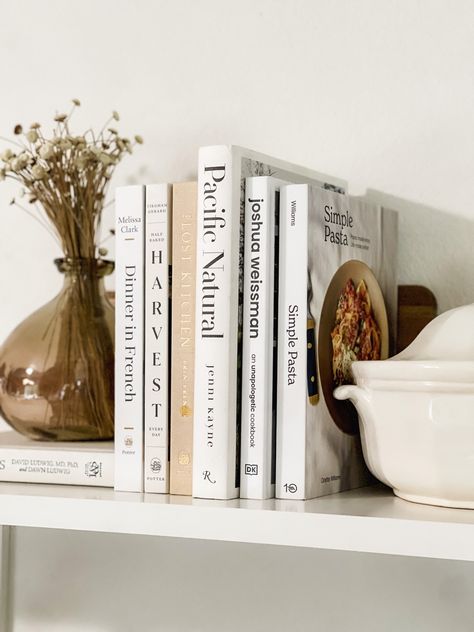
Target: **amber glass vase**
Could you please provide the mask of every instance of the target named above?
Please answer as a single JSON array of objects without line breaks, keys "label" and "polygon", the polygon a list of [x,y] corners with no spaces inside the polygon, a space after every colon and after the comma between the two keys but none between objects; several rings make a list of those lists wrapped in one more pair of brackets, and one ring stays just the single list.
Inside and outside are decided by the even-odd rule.
[{"label": "amber glass vase", "polygon": [[113,272],[113,262],[99,259],[56,259],[55,263],[59,271],[64,274],[63,288],[57,296],[22,322],[11,334],[0,349],[0,413],[14,429],[31,438],[40,440],[65,441],[111,439],[114,433],[113,399],[114,357],[114,309],[105,296],[104,276]]}]

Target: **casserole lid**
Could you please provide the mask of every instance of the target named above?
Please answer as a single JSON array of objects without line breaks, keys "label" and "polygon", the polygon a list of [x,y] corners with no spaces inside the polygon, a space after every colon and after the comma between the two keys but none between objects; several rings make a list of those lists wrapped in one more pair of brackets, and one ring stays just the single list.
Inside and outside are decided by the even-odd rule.
[{"label": "casserole lid", "polygon": [[445,312],[430,322],[407,348],[390,360],[419,360],[458,361],[474,361],[474,303]]},{"label": "casserole lid", "polygon": [[392,359],[383,361],[355,361],[352,365],[352,371],[357,383],[368,380],[373,381],[378,380],[434,382],[474,383],[474,361],[441,361],[429,360],[425,361],[407,360],[408,361]]},{"label": "casserole lid", "polygon": [[385,380],[435,382],[474,383],[474,303],[444,312],[428,324],[405,350],[389,359],[382,361],[357,361],[352,363],[352,371],[356,380]]}]

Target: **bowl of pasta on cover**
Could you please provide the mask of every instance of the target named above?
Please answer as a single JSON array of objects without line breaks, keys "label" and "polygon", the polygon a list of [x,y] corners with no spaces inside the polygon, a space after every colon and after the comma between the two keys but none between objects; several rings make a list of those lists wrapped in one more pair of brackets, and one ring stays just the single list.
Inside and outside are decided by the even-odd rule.
[{"label": "bowl of pasta on cover", "polygon": [[332,393],[337,386],[354,383],[351,369],[352,362],[360,360],[382,360],[387,358],[389,353],[389,334],[387,314],[382,292],[375,276],[370,268],[363,261],[351,260],[339,267],[328,286],[322,307],[318,338],[318,366],[322,392],[327,406],[334,422],[346,434],[356,434],[358,430],[358,417],[355,409],[349,402],[336,400]]}]

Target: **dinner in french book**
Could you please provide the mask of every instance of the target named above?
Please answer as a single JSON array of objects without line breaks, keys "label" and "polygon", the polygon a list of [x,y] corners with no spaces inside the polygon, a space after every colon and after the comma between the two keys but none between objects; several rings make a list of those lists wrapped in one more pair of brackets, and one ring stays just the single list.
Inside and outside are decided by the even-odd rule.
[{"label": "dinner in french book", "polygon": [[116,242],[115,357],[115,471],[114,482],[116,490],[143,492],[143,402],[144,348],[144,258],[145,188],[140,185],[117,187],[115,202],[116,218],[115,222]]},{"label": "dinner in french book", "polygon": [[239,497],[240,465],[240,451],[238,443],[240,432],[240,389],[241,369],[240,365],[242,310],[243,257],[245,198],[245,178],[258,175],[271,175],[288,181],[326,183],[338,187],[345,187],[343,182],[249,150],[234,146],[209,146],[199,150],[198,177],[196,280],[195,412],[194,427],[193,496],[206,498],[229,499]]}]

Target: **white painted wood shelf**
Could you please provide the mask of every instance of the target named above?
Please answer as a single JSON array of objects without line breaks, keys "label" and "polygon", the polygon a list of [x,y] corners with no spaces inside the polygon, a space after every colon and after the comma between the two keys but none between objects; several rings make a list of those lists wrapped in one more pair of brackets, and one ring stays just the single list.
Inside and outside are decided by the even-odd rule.
[{"label": "white painted wood shelf", "polygon": [[118,493],[110,489],[6,483],[0,483],[0,525],[63,529],[251,543],[445,559],[474,561],[474,511],[447,509],[412,504],[394,497],[391,491],[381,486],[370,487],[304,502],[271,500],[265,501],[210,501],[183,497],[146,494]]}]

